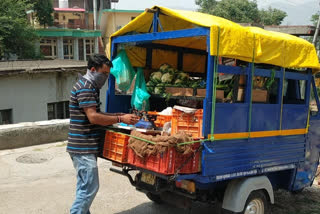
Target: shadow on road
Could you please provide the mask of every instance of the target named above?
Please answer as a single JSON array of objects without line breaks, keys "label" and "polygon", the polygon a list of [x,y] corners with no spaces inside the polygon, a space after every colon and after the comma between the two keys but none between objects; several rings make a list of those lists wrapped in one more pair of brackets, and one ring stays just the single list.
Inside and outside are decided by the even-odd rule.
[{"label": "shadow on road", "polygon": [[220,208],[217,206],[203,204],[197,203],[193,203],[191,209],[186,209],[178,208],[168,204],[157,204],[153,202],[148,202],[139,205],[130,209],[120,212],[114,213],[117,214],[151,214],[149,213],[156,214],[164,214],[162,213],[171,214],[220,214]]}]

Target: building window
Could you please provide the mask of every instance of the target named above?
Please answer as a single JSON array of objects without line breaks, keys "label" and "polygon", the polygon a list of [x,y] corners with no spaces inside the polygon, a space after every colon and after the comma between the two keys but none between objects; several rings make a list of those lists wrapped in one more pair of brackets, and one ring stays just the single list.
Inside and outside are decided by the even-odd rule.
[{"label": "building window", "polygon": [[94,55],[94,39],[86,39],[86,54],[87,60],[93,53]]},{"label": "building window", "polygon": [[56,39],[41,39],[40,42],[40,48],[41,52],[45,57],[46,58],[56,58],[57,47],[55,46],[57,46]]},{"label": "building window", "polygon": [[48,120],[57,119],[62,119],[69,118],[69,101],[63,101],[61,102],[48,103],[47,105],[48,117]]},{"label": "building window", "polygon": [[73,40],[71,39],[67,39],[63,40],[63,45],[64,55],[64,59],[73,59]]},{"label": "building window", "polygon": [[8,124],[12,124],[13,123],[12,118],[12,109],[8,109],[4,110],[0,110],[0,125]]}]

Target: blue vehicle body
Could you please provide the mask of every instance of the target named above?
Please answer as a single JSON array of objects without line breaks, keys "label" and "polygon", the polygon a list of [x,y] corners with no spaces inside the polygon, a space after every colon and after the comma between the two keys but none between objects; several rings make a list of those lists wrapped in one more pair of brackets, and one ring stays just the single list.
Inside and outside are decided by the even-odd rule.
[{"label": "blue vehicle body", "polygon": [[[318,167],[320,146],[320,113],[309,115],[309,102],[311,90],[315,90],[315,84],[311,71],[298,73],[298,72],[287,71],[283,68],[277,71],[255,68],[253,62],[246,67],[238,67],[221,65],[217,66],[217,73],[225,73],[246,75],[247,82],[244,103],[215,103],[214,134],[221,134],[248,133],[249,137],[245,138],[221,139],[203,142],[201,161],[201,172],[197,174],[178,175],[175,180],[194,180],[198,189],[208,189],[222,182],[237,178],[261,175],[267,176],[274,188],[282,188],[291,191],[296,191],[312,185]],[[203,136],[210,135],[212,123],[212,100],[215,57],[209,54],[209,28],[201,27],[192,29],[164,32],[156,32],[157,28],[152,33],[119,36],[112,39],[111,48],[112,59],[116,56],[118,44],[130,43],[143,44],[151,41],[200,36],[207,36],[207,71],[206,75],[207,81],[206,96],[203,102],[204,107],[203,124]],[[273,73],[278,82],[278,96],[275,104],[267,104],[251,103],[251,86],[252,70],[255,76],[271,77]],[[131,97],[126,95],[115,95],[115,83],[114,76],[109,77],[109,87],[106,97],[106,112],[127,112],[131,108],[130,103]],[[305,97],[302,103],[283,103],[283,83],[290,80],[298,85],[301,80],[306,81],[306,88],[304,96],[298,89],[296,93],[296,97]],[[318,109],[320,109],[319,99],[315,93]],[[181,49],[181,51],[197,51],[193,50]],[[159,21],[154,18],[154,25]],[[203,55],[203,50],[198,52]]]}]

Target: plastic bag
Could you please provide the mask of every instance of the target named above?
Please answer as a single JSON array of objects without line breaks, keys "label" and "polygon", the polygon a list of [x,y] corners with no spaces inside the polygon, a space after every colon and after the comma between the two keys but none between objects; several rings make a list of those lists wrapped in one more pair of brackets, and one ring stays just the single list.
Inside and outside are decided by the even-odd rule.
[{"label": "plastic bag", "polygon": [[121,50],[116,57],[112,62],[113,63],[113,67],[111,68],[110,73],[116,78],[116,82],[118,86],[118,88],[122,91],[127,91],[130,87],[134,78],[135,74],[135,72],[125,51],[123,50]]},{"label": "plastic bag", "polygon": [[143,110],[148,111],[149,109],[149,99],[150,95],[147,91],[147,89],[143,72],[142,68],[138,68],[138,72],[137,70],[135,85],[131,100],[131,106],[139,110]]}]

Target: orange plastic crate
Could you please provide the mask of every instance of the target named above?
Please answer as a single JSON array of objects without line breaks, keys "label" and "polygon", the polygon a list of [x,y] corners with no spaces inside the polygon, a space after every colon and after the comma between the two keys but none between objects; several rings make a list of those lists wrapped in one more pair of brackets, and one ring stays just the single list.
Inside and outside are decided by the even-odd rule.
[{"label": "orange plastic crate", "polygon": [[[195,154],[183,155],[177,152],[176,152],[175,148],[171,148],[162,154],[152,155],[143,159],[136,155],[133,150],[129,147],[128,156],[128,163],[137,167],[147,169],[159,173],[168,175],[176,173],[178,169],[181,169],[178,174],[188,174],[197,173],[201,171],[200,158],[201,152],[199,151]],[[199,148],[200,143],[196,143],[192,145],[195,150]],[[185,164],[182,168],[180,167]]]},{"label": "orange plastic crate", "polygon": [[157,118],[156,122],[155,120],[155,125],[158,127],[163,127],[166,122],[170,122],[172,120],[172,116],[170,115],[158,115]]},{"label": "orange plastic crate", "polygon": [[106,131],[104,146],[103,151],[103,157],[120,163],[127,163],[127,148],[129,137],[125,135],[108,131]]},{"label": "orange plastic crate", "polygon": [[172,115],[160,115],[159,112],[157,112],[149,111],[148,114],[151,115],[157,115],[157,118],[155,122],[154,120],[154,124],[157,126],[155,127],[163,127],[166,122],[170,122],[172,119]]},{"label": "orange plastic crate", "polygon": [[193,138],[202,138],[202,132],[203,114],[203,110],[201,109],[197,110],[194,114],[189,114],[179,110],[175,109],[173,109],[172,121],[171,130],[171,135],[178,133],[182,131],[188,134],[191,134]]}]

